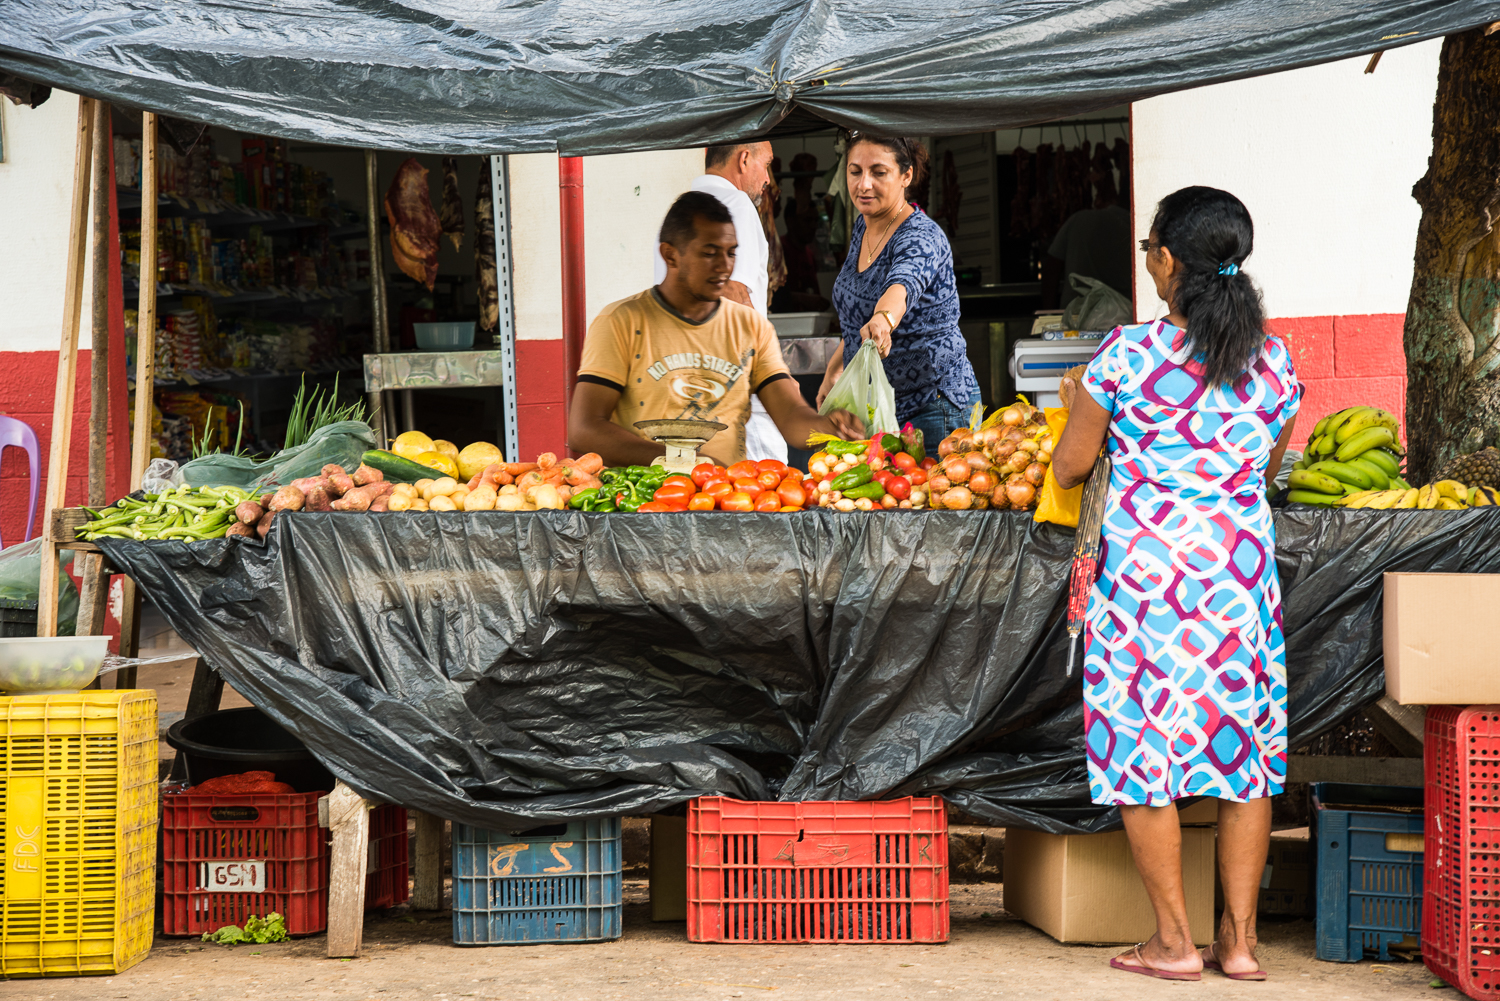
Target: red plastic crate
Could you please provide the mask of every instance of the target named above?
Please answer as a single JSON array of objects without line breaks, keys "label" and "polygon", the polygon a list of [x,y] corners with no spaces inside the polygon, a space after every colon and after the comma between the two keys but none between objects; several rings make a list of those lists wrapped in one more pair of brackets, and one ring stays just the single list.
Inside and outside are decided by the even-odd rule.
[{"label": "red plastic crate", "polygon": [[[185,793],[163,795],[161,833],[163,856],[163,934],[170,936],[195,936],[273,912],[282,914],[290,935],[309,935],[327,930],[329,845],[327,832],[319,828],[317,803],[322,793],[207,795]],[[237,860],[265,860],[265,885],[263,893],[216,890],[207,885],[212,863]]]},{"label": "red plastic crate", "polygon": [[1426,715],[1424,759],[1426,785],[1425,806],[1424,901],[1422,947],[1425,964],[1433,973],[1477,1001],[1500,1000],[1500,706],[1431,706]]},{"label": "red plastic crate", "polygon": [[369,857],[365,909],[380,909],[392,907],[407,901],[410,895],[409,865],[408,815],[405,808],[386,804],[375,808],[370,812]]},{"label": "red plastic crate", "polygon": [[[205,795],[186,792],[162,797],[163,903],[163,935],[195,936],[273,912],[282,914],[290,936],[300,936],[326,931],[329,869],[329,833],[318,826],[318,792],[284,794]],[[409,899],[407,813],[404,808],[384,804],[371,811],[366,909],[390,907]],[[212,863],[239,860],[265,861],[265,889],[261,892],[241,892],[209,886]]]},{"label": "red plastic crate", "polygon": [[890,801],[752,802],[720,797],[702,797],[689,803],[687,826],[687,935],[693,942],[923,943],[946,942],[949,930],[947,819],[941,797],[911,798]]}]

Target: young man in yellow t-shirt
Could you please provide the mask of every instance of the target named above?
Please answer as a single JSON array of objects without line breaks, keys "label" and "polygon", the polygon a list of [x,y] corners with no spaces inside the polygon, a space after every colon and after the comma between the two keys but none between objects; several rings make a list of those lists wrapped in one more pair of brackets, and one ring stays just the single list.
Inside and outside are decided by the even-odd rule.
[{"label": "young man in yellow t-shirt", "polygon": [[722,297],[733,270],[738,239],[728,210],[713,195],[690,191],[679,197],[667,214],[660,233],[660,248],[668,270],[662,284],[606,307],[592,323],[585,339],[568,425],[571,449],[598,452],[609,466],[644,465],[664,452],[664,446],[646,439],[633,425],[637,421],[663,418],[713,420],[729,426],[706,444],[699,453],[726,465],[744,458],[745,430],[752,393],[757,395],[789,444],[804,449],[809,433],[824,432],[851,439],[864,436],[857,419],[843,410],[822,417],[806,402],[784,363],[772,324],[753,309]]}]

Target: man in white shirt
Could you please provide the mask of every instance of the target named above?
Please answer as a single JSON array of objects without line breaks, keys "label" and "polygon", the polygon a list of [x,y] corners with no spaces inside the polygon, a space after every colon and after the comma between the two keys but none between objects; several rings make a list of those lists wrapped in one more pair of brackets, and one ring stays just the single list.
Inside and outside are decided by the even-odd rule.
[{"label": "man in white shirt", "polygon": [[[692,183],[691,190],[712,194],[730,210],[739,243],[734,271],[723,292],[725,297],[755,309],[763,316],[768,314],[768,268],[769,248],[754,201],[760,197],[769,179],[769,166],[773,156],[770,142],[708,147],[705,158],[705,173]],[[754,460],[771,458],[785,462],[788,458],[787,443],[757,397],[752,397],[751,414],[746,425],[746,456]],[[658,248],[655,253],[655,282],[659,285],[666,277],[666,266]]]}]

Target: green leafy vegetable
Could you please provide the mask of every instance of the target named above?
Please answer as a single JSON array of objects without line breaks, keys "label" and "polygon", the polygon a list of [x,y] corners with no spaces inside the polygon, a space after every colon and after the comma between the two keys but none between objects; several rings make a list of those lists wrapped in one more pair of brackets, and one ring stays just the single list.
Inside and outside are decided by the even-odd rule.
[{"label": "green leafy vegetable", "polygon": [[234,925],[225,926],[212,933],[205,933],[202,937],[203,941],[210,941],[221,945],[232,946],[239,943],[254,944],[265,944],[288,940],[288,935],[283,917],[279,913],[271,912],[264,919],[253,915],[247,918],[243,929]]},{"label": "green leafy vegetable", "polygon": [[366,419],[365,403],[357,401],[341,407],[337,405],[338,393],[338,378],[337,374],[330,394],[320,387],[314,387],[310,395],[305,384],[305,375],[294,400],[288,419],[284,449],[290,449],[304,444],[314,432],[325,426],[345,421],[362,421]]}]

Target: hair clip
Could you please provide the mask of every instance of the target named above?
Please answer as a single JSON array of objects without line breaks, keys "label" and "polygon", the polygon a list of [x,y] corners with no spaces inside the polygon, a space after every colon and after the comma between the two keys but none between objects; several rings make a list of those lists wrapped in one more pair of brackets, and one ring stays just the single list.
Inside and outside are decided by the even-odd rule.
[{"label": "hair clip", "polygon": [[1232,276],[1238,274],[1239,269],[1237,264],[1229,262],[1219,264],[1218,270],[1218,274],[1222,276]]}]

